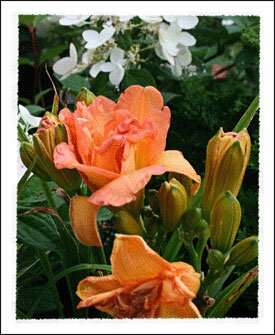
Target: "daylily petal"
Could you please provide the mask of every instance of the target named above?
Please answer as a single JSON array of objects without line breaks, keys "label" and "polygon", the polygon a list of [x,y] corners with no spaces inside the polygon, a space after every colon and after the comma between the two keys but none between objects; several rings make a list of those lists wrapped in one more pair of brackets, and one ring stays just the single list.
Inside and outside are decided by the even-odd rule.
[{"label": "daylily petal", "polygon": [[195,304],[190,301],[188,304],[184,304],[182,305],[173,303],[175,302],[167,303],[162,303],[159,312],[159,317],[162,318],[201,318],[200,312],[199,311]]},{"label": "daylily petal", "polygon": [[78,162],[76,158],[74,153],[70,149],[68,143],[60,143],[55,147],[54,154],[54,162],[57,169],[67,168],[71,169],[76,168],[81,174],[83,178],[84,174],[87,178],[84,182],[88,183],[92,190],[95,190],[102,187],[115,179],[119,177],[119,175],[111,171],[109,171],[93,166],[86,166]]},{"label": "daylily petal", "polygon": [[136,170],[128,174],[123,175],[107,184],[103,187],[92,194],[89,201],[94,204],[99,206],[104,205],[110,205],[118,207],[131,202],[136,199],[136,194],[148,183],[152,175],[159,175],[163,174],[165,170],[164,166],[160,165],[155,165]]},{"label": "daylily petal", "polygon": [[88,202],[88,197],[82,196],[75,196],[71,198],[70,205],[70,209],[69,211],[70,215],[70,219],[71,225],[75,235],[80,242],[88,246],[102,246],[101,240],[98,233],[96,224],[97,220],[97,212],[99,207],[92,204]]},{"label": "daylily petal", "polygon": [[76,293],[80,299],[84,300],[90,298],[91,296],[114,290],[120,287],[121,285],[113,275],[106,275],[108,276],[99,277],[91,276],[86,278],[80,282],[79,282]]},{"label": "daylily petal", "polygon": [[200,274],[195,272],[193,267],[190,265],[186,263],[182,262],[173,262],[172,264],[174,268],[175,268],[180,272],[178,277],[185,285],[190,291],[196,294],[198,292],[200,285]]},{"label": "daylily petal", "polygon": [[198,24],[199,20],[196,16],[182,16],[177,19],[177,24],[183,29],[191,29],[195,27]]},{"label": "daylily petal", "polygon": [[161,155],[159,159],[154,163],[157,165],[161,165],[162,163],[165,167],[167,172],[177,172],[177,173],[185,175],[192,179],[198,183],[200,183],[201,179],[189,162],[185,159],[180,151],[174,150],[170,150],[168,151],[164,151]]},{"label": "daylily petal", "polygon": [[158,276],[163,271],[171,269],[170,263],[165,260],[149,247],[140,236],[130,235],[116,235],[116,236],[111,257],[112,271],[113,274],[120,283],[126,286],[131,285],[140,281],[152,279]]}]

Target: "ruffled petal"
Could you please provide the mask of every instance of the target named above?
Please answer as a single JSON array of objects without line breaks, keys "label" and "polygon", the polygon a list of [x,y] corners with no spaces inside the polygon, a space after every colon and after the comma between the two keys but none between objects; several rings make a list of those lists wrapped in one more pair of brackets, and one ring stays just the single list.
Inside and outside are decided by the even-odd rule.
[{"label": "ruffled petal", "polygon": [[180,151],[174,150],[170,150],[168,151],[164,151],[161,155],[161,156],[155,163],[156,165],[160,165],[160,164],[164,165],[167,172],[174,172],[185,175],[190,178],[199,183],[201,182],[201,178],[196,172],[189,162],[185,159]]},{"label": "ruffled petal", "polygon": [[97,214],[99,207],[91,204],[88,201],[88,197],[82,196],[75,196],[71,198],[70,204],[70,208],[69,212],[71,225],[75,235],[80,242],[88,246],[102,246],[101,240],[97,230]]},{"label": "ruffled petal", "polygon": [[120,284],[113,275],[106,275],[108,276],[98,277],[90,276],[79,282],[76,293],[81,300],[85,300],[95,295],[114,290],[120,287]]},{"label": "ruffled petal", "polygon": [[59,144],[55,147],[54,154],[54,162],[57,169],[67,168],[71,169],[76,168],[81,174],[86,176],[85,181],[89,181],[89,186],[94,190],[102,187],[119,177],[119,174],[106,170],[93,166],[86,166],[78,162],[76,158],[74,153],[70,149],[68,144],[63,142]]},{"label": "ruffled petal", "polygon": [[160,165],[154,165],[142,169],[136,170],[130,173],[121,176],[95,192],[91,196],[89,201],[94,204],[99,206],[106,205],[104,206],[110,205],[114,206],[119,207],[132,201],[136,199],[136,194],[148,183],[152,175],[159,175],[163,174],[165,170],[164,166]]},{"label": "ruffled petal", "polygon": [[193,293],[196,294],[198,291],[200,287],[200,274],[195,272],[194,268],[190,265],[186,263],[182,262],[175,262],[171,265],[179,271],[178,279],[183,282],[186,287]]},{"label": "ruffled petal", "polygon": [[157,277],[163,271],[171,269],[170,263],[165,260],[149,247],[140,236],[132,235],[116,235],[116,236],[111,257],[112,272],[116,279],[124,286],[136,284],[136,283]]}]

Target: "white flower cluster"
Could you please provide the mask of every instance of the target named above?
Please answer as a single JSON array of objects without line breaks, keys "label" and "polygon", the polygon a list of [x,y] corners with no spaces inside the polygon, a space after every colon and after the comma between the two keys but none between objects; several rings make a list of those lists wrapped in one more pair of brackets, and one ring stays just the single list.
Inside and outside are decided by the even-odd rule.
[{"label": "white flower cluster", "polygon": [[[118,88],[125,74],[125,69],[131,63],[136,64],[137,60],[140,60],[140,48],[136,45],[131,48],[129,52],[126,52],[117,46],[115,39],[115,34],[126,29],[131,29],[131,19],[135,16],[121,16],[117,19],[112,17],[105,17],[103,28],[100,32],[92,29],[84,30],[82,36],[86,43],[84,46],[86,50],[81,57],[81,63],[78,62],[77,50],[73,43],[70,44],[69,57],[65,57],[57,61],[53,66],[53,71],[61,76],[61,81],[72,74],[80,72],[90,66],[89,74],[94,78],[102,71],[109,73],[109,81]],[[166,61],[174,76],[178,77],[182,75],[182,70],[191,63],[192,57],[189,47],[196,44],[196,39],[189,32],[183,31],[194,28],[198,23],[198,18],[194,16],[138,16],[142,21],[141,29],[147,30],[149,40],[152,40],[152,48],[154,48],[157,56],[161,59]],[[94,24],[98,21],[96,16],[72,15],[62,17],[59,21],[60,24],[66,26],[75,25],[79,27],[86,25]],[[154,34],[159,37],[157,41],[151,38]]]}]

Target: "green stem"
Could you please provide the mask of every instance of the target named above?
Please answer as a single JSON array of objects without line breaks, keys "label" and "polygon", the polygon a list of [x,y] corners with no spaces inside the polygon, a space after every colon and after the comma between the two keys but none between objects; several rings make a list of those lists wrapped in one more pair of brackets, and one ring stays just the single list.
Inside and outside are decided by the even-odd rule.
[{"label": "green stem", "polygon": [[92,256],[96,263],[106,265],[107,263],[105,254],[104,249],[103,247],[92,247],[91,246]]},{"label": "green stem", "polygon": [[160,250],[164,241],[164,240],[166,233],[165,231],[161,230],[160,230],[157,235],[155,245],[155,250],[158,252],[160,252]]},{"label": "green stem", "polygon": [[[48,255],[45,252],[38,248],[36,248],[36,251],[40,260],[45,273],[49,281],[50,280],[53,278],[53,273],[51,265],[49,259]],[[56,284],[54,284],[53,287],[53,292],[56,302],[58,310],[59,316],[60,318],[64,318],[63,309],[62,303],[61,303],[58,291]]]},{"label": "green stem", "polygon": [[199,293],[200,296],[203,296],[207,294],[208,293],[208,289],[211,284],[219,277],[219,271],[217,270],[210,269],[207,274],[201,285]]},{"label": "green stem", "polygon": [[[44,181],[40,179],[42,187],[46,195],[47,200],[50,207],[57,211],[57,206],[56,206],[54,198],[50,189],[47,183],[47,182]],[[74,297],[71,281],[69,277],[67,276],[66,275],[66,280],[69,292],[72,305],[74,314],[76,313]],[[60,228],[61,223],[54,217],[53,218],[54,220],[59,233],[61,238],[64,244],[64,240],[67,239],[63,236],[64,234],[62,228],[61,226]],[[64,259],[64,255],[60,254],[60,256],[62,263],[64,269],[64,264],[66,264],[66,260]]]},{"label": "green stem", "polygon": [[233,130],[235,132],[239,132],[245,128],[248,128],[249,125],[256,113],[259,108],[259,95],[257,95],[246,111],[238,122]]},{"label": "green stem", "polygon": [[207,241],[209,237],[208,233],[207,235],[205,235],[203,234],[199,236],[196,246],[196,251],[198,258],[198,263],[199,273],[201,273],[201,262],[204,249]]},{"label": "green stem", "polygon": [[162,256],[167,260],[171,262],[173,262],[175,259],[177,255],[183,244],[183,241],[179,238],[177,229],[176,231],[174,231],[168,243],[165,248]]},{"label": "green stem", "polygon": [[192,242],[185,243],[185,246],[190,258],[190,262],[193,266],[196,272],[200,273],[200,265],[198,263],[198,255],[196,251]]}]

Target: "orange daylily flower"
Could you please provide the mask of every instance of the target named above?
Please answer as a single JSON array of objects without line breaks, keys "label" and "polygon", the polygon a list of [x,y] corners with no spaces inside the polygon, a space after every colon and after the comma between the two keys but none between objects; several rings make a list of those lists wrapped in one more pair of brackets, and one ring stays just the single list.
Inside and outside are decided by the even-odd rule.
[{"label": "orange daylily flower", "polygon": [[[56,146],[54,153],[54,161],[57,168],[77,169],[93,193],[89,200],[94,214],[94,220],[99,207],[103,205],[108,206],[120,207],[135,200],[138,192],[143,189],[153,175],[160,175],[167,171],[184,174],[199,184],[201,179],[190,164],[179,151],[164,151],[168,129],[170,125],[170,109],[163,105],[163,99],[159,91],[153,87],[143,87],[135,85],[130,87],[121,95],[116,103],[102,96],[96,97],[88,107],[84,102],[77,102],[77,109],[73,114],[66,107],[60,112],[59,119],[66,127],[68,136],[68,143],[62,143]],[[100,245],[100,241],[96,238],[94,241],[81,241],[88,245]],[[96,227],[95,219],[91,224]]]},{"label": "orange daylily flower", "polygon": [[111,258],[112,270],[112,274],[107,276],[99,277],[90,276],[81,281],[78,285],[77,294],[81,300],[77,308],[93,306],[100,310],[105,312],[116,318],[200,318],[201,316],[198,309],[192,301],[195,297],[200,285],[200,275],[194,271],[193,267],[183,262],[178,262],[170,263],[161,257],[147,245],[141,237],[136,235],[116,235]]}]

